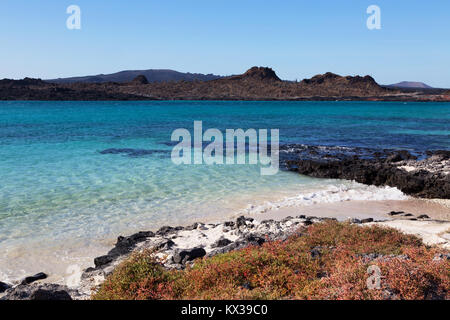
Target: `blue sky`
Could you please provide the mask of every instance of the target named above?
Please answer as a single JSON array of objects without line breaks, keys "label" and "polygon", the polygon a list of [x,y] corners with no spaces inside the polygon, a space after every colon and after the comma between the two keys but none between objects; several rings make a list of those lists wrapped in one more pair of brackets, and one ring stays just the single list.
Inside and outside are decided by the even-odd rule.
[{"label": "blue sky", "polygon": [[[329,71],[345,75],[372,75],[379,83],[386,84],[404,80],[421,81],[437,87],[450,87],[450,1],[385,0],[317,0],[313,1],[267,0],[179,0],[118,1],[114,0],[0,0],[0,78],[22,78],[26,76],[48,78],[115,72],[126,69],[172,69],[185,72],[213,73],[222,75],[242,73],[251,66],[271,66],[282,79],[301,79]],[[82,30],[68,30],[66,26],[66,8],[73,3],[80,6],[82,13]],[[367,7],[373,3],[381,8],[381,30],[367,30]]]}]

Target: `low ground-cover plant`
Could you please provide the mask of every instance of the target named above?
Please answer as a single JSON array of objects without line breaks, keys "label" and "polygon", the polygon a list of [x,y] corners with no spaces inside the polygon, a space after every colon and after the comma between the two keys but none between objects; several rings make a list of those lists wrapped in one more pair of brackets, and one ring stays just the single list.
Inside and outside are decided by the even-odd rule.
[{"label": "low ground-cover plant", "polygon": [[[152,252],[148,251],[134,254],[130,259],[121,264],[93,295],[93,299],[450,299],[450,262],[445,258],[435,258],[444,250],[433,247],[427,247],[416,237],[403,234],[393,229],[376,226],[365,227],[330,221],[313,225],[284,241],[275,241],[207,258],[197,260],[194,265],[183,270],[166,270],[153,257]],[[368,267],[374,265],[381,271],[379,286],[375,288],[368,286]]]}]

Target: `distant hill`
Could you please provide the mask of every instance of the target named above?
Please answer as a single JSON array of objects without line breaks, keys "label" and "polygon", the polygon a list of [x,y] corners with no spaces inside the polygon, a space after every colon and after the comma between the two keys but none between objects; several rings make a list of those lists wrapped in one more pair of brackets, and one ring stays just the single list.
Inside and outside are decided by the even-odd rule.
[{"label": "distant hill", "polygon": [[184,73],[172,70],[158,69],[150,69],[148,70],[130,70],[117,72],[117,73],[75,77],[52,79],[44,80],[53,83],[74,83],[78,82],[85,83],[98,83],[113,82],[124,83],[129,82],[141,75],[147,79],[149,83],[175,81],[196,81],[194,80],[207,81],[221,78],[221,76],[211,74],[189,73]]},{"label": "distant hill", "polygon": [[270,67],[252,67],[244,73],[209,81],[199,82],[152,83],[145,85],[121,84],[120,92],[151,97],[164,100],[169,99],[182,100],[186,99],[193,100],[277,100],[304,99],[338,98],[347,97],[369,97],[387,95],[397,91],[391,89],[383,88],[377,84],[371,76],[342,76],[332,73],[328,73],[298,82],[282,81]]},{"label": "distant hill", "polygon": [[[370,76],[342,76],[329,72],[298,82],[280,80],[275,71],[267,67],[253,67],[241,74],[225,77],[211,75],[185,74],[173,71],[156,72],[159,78],[155,77],[155,70],[145,71],[128,71],[115,74],[94,76],[97,79],[72,78],[65,82],[56,83],[28,78],[17,80],[6,79],[0,80],[0,100],[156,100],[249,100],[253,101],[266,100],[331,100],[348,101],[352,100],[361,101],[450,101],[450,95],[445,89],[407,88],[396,88],[381,86]],[[205,77],[216,77],[216,79],[205,81],[191,81],[205,79]],[[179,76],[182,81],[176,81],[174,76]]]},{"label": "distant hill", "polygon": [[282,81],[271,68],[263,67],[257,67],[255,66],[246,71],[244,74],[236,75],[228,77],[223,78],[223,80],[254,80],[259,81],[257,80],[268,81]]},{"label": "distant hill", "polygon": [[407,88],[411,88],[428,89],[432,89],[432,87],[422,82],[415,82],[407,81],[403,81],[395,84],[387,85],[388,87]]}]

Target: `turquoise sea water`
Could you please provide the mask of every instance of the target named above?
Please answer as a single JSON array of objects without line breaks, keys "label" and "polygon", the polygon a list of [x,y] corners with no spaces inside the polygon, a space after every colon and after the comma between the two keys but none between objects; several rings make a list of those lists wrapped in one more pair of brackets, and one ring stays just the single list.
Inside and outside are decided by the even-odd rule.
[{"label": "turquoise sea water", "polygon": [[[282,171],[274,176],[261,176],[258,167],[249,165],[217,166],[175,166],[170,159],[172,131],[178,128],[193,130],[193,120],[202,120],[204,128],[233,129],[280,129],[280,143],[295,143],[317,145],[399,148],[411,150],[450,149],[450,103],[322,102],[184,102],[0,102],[0,278],[13,279],[33,271],[42,271],[46,262],[64,261],[83,264],[97,254],[102,254],[117,235],[147,229],[154,229],[164,224],[183,224],[195,220],[218,219],[231,215],[255,202],[319,190],[343,182],[313,179]],[[145,154],[101,154],[108,148],[125,148],[145,150]]]}]

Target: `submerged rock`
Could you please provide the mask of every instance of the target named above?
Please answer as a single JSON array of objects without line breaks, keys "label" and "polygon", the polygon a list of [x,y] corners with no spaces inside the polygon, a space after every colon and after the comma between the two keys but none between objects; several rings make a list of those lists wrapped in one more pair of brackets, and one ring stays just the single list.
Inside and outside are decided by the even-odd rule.
[{"label": "submerged rock", "polygon": [[141,157],[149,155],[158,154],[166,154],[169,152],[165,150],[149,150],[143,149],[123,148],[110,148],[100,151],[99,153],[104,155],[107,154],[114,154],[112,155],[121,154],[125,154],[126,156],[133,157]]}]

